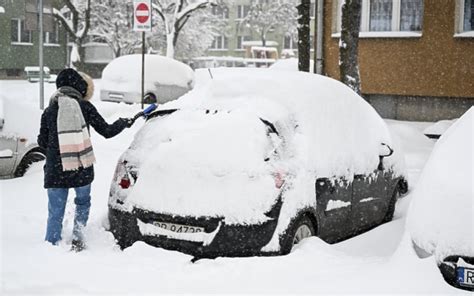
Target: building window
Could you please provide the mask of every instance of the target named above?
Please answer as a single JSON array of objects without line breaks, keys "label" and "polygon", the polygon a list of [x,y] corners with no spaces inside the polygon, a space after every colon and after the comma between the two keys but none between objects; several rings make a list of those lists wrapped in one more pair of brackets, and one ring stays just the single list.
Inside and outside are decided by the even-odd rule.
[{"label": "building window", "polygon": [[216,16],[223,19],[229,19],[229,10],[227,7],[223,6],[213,6],[212,9],[212,14]]},{"label": "building window", "polygon": [[285,36],[283,42],[283,48],[286,49],[297,49],[298,45],[296,40],[295,40],[290,36]]},{"label": "building window", "polygon": [[464,0],[463,19],[463,31],[474,31],[474,0]]},{"label": "building window", "polygon": [[369,25],[370,31],[391,31],[393,0],[370,0],[370,12]]},{"label": "building window", "polygon": [[423,2],[415,0],[401,0],[400,7],[401,5],[400,12],[400,31],[422,31],[423,7]]},{"label": "building window", "polygon": [[[360,32],[396,32],[400,31],[417,32],[422,32],[423,14],[423,0],[362,0],[361,23]],[[337,31],[340,32],[341,24],[341,14],[343,1],[339,0],[339,3],[337,11]]]},{"label": "building window", "polygon": [[243,43],[246,41],[250,41],[251,39],[251,37],[249,36],[238,36],[237,43],[237,49],[244,49]]},{"label": "building window", "polygon": [[31,32],[24,29],[24,21],[19,19],[12,19],[11,22],[11,42],[14,43],[32,43]]},{"label": "building window", "polygon": [[55,21],[53,24],[53,31],[51,32],[44,32],[44,43],[47,44],[59,44],[59,27],[57,23]]},{"label": "building window", "polygon": [[250,6],[248,5],[238,5],[237,8],[237,19],[242,19],[246,18],[250,10]]},{"label": "building window", "polygon": [[228,38],[224,36],[216,36],[213,41],[212,46],[211,44],[211,49],[217,50],[221,50],[228,49]]}]

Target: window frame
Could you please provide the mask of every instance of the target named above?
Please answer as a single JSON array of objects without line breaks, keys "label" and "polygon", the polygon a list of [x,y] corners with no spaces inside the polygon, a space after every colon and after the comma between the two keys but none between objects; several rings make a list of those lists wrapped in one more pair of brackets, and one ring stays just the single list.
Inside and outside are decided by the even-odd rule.
[{"label": "window frame", "polygon": [[228,6],[226,5],[218,5],[212,7],[212,14],[220,19],[225,20],[229,20],[230,18],[230,11]]},{"label": "window frame", "polygon": [[[228,43],[229,39],[224,35],[217,35],[219,36],[215,36],[210,48],[208,49],[211,51],[228,51],[229,49]],[[216,46],[220,43],[216,40],[221,39],[221,43],[222,47],[218,47]],[[226,44],[226,42],[227,43],[227,47]],[[227,38],[227,42],[226,41]]]},{"label": "window frame", "polygon": [[50,33],[52,32],[43,32],[45,33],[44,38],[44,45],[47,46],[60,46],[59,26],[60,25],[56,22],[53,23],[53,28],[55,32],[56,36],[56,38],[55,42],[50,42]]},{"label": "window frame", "polygon": [[[240,4],[236,6],[238,7],[237,8],[236,12],[237,12],[236,16],[236,20],[241,20],[245,19],[248,15],[250,11],[250,5]],[[245,7],[247,7],[247,11],[245,11]],[[246,12],[248,13],[245,13]]]},{"label": "window frame", "polygon": [[[15,41],[11,40],[11,32],[10,35],[10,40],[12,45],[23,45],[32,46],[33,44],[32,39],[32,31],[28,31],[29,32],[29,41],[27,42],[22,41],[22,29],[24,26],[24,20],[23,20],[19,18],[11,18],[10,24],[11,26],[11,21],[16,21],[17,23],[17,40]],[[22,23],[23,21],[23,25],[22,27]],[[23,31],[27,31],[27,30],[25,30]]]},{"label": "window frame", "polygon": [[[237,45],[235,50],[238,51],[245,51],[245,47],[243,45],[244,42],[249,41],[252,39],[251,36],[247,35],[238,35],[237,38]],[[244,40],[247,38],[249,40]],[[240,44],[240,48],[239,46]]]},{"label": "window frame", "polygon": [[[423,31],[424,9],[423,7],[422,23],[422,27],[421,31],[400,31],[401,23],[401,0],[392,0],[392,10],[391,31],[370,31],[370,0],[362,0],[361,17],[361,26],[359,36],[359,38],[408,38],[421,37]],[[333,32],[332,37],[340,37],[340,34],[342,22],[342,0],[336,0],[334,9],[335,9],[335,22],[333,22]]]},{"label": "window frame", "polygon": [[464,22],[465,4],[465,0],[457,0],[456,3],[456,30],[454,36],[455,37],[467,37],[471,38],[474,37],[474,30],[464,31]]}]

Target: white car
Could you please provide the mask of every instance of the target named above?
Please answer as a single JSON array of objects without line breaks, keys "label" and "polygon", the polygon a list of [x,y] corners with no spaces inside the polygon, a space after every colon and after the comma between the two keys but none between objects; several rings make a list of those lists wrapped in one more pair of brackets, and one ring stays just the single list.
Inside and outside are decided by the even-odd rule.
[{"label": "white car", "polygon": [[[157,103],[161,104],[178,98],[192,89],[194,85],[194,71],[187,65],[175,60],[157,55],[146,54],[145,59],[145,103]],[[115,59],[106,66],[102,73],[101,90],[100,99],[106,101],[130,103],[141,103],[141,90],[142,56],[138,54],[133,54],[119,57]]]},{"label": "white car", "polygon": [[446,281],[453,286],[467,290],[474,291],[474,176],[474,106],[453,124],[441,137],[436,144],[415,188],[407,219],[407,224],[416,253],[422,258],[431,256],[435,256],[438,265]]},{"label": "white car", "polygon": [[329,242],[335,242],[358,234],[392,219],[397,197],[407,191],[403,158],[385,123],[369,104],[346,86],[336,80],[315,74],[257,69],[215,69],[212,78],[178,100],[167,103],[151,114],[146,124],[137,134],[132,144],[119,160],[110,191],[109,216],[111,230],[122,249],[140,240],[159,247],[185,252],[198,257],[241,256],[286,254],[301,240],[314,234]]}]

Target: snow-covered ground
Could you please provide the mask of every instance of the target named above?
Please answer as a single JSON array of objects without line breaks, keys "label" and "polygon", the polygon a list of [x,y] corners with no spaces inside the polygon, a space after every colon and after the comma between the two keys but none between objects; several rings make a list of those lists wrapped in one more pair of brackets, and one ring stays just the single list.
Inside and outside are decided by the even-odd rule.
[{"label": "snow-covered ground", "polygon": [[[74,208],[70,197],[65,218],[64,240],[58,248],[43,242],[47,213],[47,196],[43,186],[42,163],[35,164],[23,178],[0,181],[0,207],[1,211],[0,246],[0,294],[154,294],[163,293],[290,293],[399,294],[440,294],[463,293],[445,283],[438,269],[434,258],[419,259],[412,250],[410,238],[405,232],[405,218],[411,198],[410,193],[398,202],[394,220],[359,236],[331,246],[315,237],[304,241],[289,255],[280,257],[222,258],[191,263],[191,257],[181,253],[155,248],[139,242],[122,252],[114,243],[113,235],[106,231],[108,190],[116,162],[121,154],[126,149],[143,122],[139,121],[132,127],[113,139],[106,140],[96,133],[91,133],[97,160],[95,167],[96,177],[92,187],[92,209],[87,231],[88,249],[80,253],[69,252]],[[410,183],[412,191],[435,142],[425,138],[421,132],[428,124],[391,121],[387,124],[399,138],[405,151]],[[0,92],[11,100],[31,106],[38,106],[38,85],[20,81],[0,81]],[[110,123],[118,117],[132,116],[140,107],[100,102],[96,94],[93,102]],[[23,121],[29,131],[39,129],[35,117],[24,113],[22,108],[5,109],[6,129],[14,130],[15,126],[8,126],[8,117],[16,118],[16,122]],[[46,98],[54,91],[54,85],[46,85]],[[95,90],[98,95],[100,88],[99,84]]]}]

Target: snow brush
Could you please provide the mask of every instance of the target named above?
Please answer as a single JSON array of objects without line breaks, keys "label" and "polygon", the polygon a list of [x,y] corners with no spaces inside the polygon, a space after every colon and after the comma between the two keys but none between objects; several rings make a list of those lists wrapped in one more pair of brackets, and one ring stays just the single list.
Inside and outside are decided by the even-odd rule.
[{"label": "snow brush", "polygon": [[141,111],[134,116],[133,119],[134,121],[139,118],[142,117],[146,118],[154,111],[158,108],[158,105],[156,104],[152,104],[145,109],[146,110]]}]

